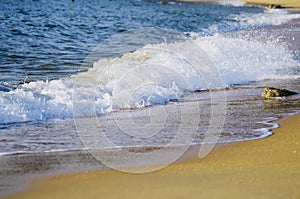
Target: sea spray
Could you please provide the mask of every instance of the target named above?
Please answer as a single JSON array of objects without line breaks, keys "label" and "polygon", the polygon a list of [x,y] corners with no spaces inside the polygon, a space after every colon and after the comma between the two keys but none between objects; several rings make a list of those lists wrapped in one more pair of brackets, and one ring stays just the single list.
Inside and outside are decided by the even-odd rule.
[{"label": "sea spray", "polygon": [[[214,85],[207,85],[198,70],[203,70],[203,66],[193,66],[188,62],[189,56],[193,56],[203,50],[219,72],[225,88],[232,85],[267,79],[279,78],[288,74],[281,71],[288,71],[289,78],[300,75],[292,72],[300,65],[293,57],[292,53],[287,50],[285,46],[275,42],[264,42],[240,38],[233,38],[217,34],[213,36],[199,36],[195,39],[186,42],[191,42],[199,47],[199,51],[189,51],[183,59],[172,53],[172,49],[183,44],[184,42],[154,44],[149,44],[131,53],[125,53],[120,57],[112,59],[102,59],[94,63],[93,67],[85,72],[81,72],[73,76],[51,81],[39,81],[27,83],[16,89],[9,92],[1,92],[0,123],[9,123],[60,118],[72,117],[74,94],[76,89],[76,99],[81,108],[80,115],[100,114],[117,109],[140,107],[166,103],[178,99],[187,92],[204,89],[213,89]],[[135,76],[146,79],[150,82],[158,82],[158,84],[149,84],[135,93],[125,89],[141,86],[139,81],[135,81]],[[121,78],[124,86],[117,91],[114,87]],[[129,80],[122,79],[124,74],[130,74],[130,70],[132,73]],[[84,106],[92,102],[96,106],[92,109]],[[128,98],[132,93],[131,102],[122,99],[122,95]]]}]

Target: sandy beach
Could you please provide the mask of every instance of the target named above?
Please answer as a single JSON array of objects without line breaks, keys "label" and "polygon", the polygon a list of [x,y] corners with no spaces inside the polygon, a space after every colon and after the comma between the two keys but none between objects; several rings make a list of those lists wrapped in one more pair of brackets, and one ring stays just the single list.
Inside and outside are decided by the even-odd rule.
[{"label": "sandy beach", "polygon": [[159,171],[146,174],[127,174],[112,170],[100,171],[94,171],[76,174],[67,174],[48,178],[35,181],[29,189],[6,199],[61,198],[132,198],[185,198],[193,196],[197,198],[300,198],[300,134],[299,130],[300,126],[300,115],[296,115],[284,119],[279,122],[280,128],[274,130],[274,135],[268,138],[254,141],[248,141],[226,145],[220,145],[205,158],[203,159],[194,158],[183,163],[177,163]]},{"label": "sandy beach", "polygon": [[[141,174],[135,174],[125,173],[110,169],[106,170],[89,171],[48,176],[22,182],[26,185],[26,189],[3,198],[8,199],[48,199],[52,198],[63,199],[79,199],[83,198],[87,199],[102,198],[112,199],[116,198],[129,199],[141,198],[145,199],[162,198],[172,199],[181,198],[227,199],[238,198],[248,199],[257,198],[280,198],[284,199],[291,198],[296,199],[300,197],[300,114],[283,118],[277,123],[281,126],[276,129],[272,130],[273,135],[263,139],[239,142],[227,144],[219,144],[203,159],[198,158],[199,145],[191,147],[183,158],[177,162],[163,169],[153,172]],[[281,0],[244,0],[248,3],[265,5],[274,4],[279,4],[286,7],[300,8],[300,0],[291,0],[287,1]],[[198,0],[183,0],[194,2]]]}]

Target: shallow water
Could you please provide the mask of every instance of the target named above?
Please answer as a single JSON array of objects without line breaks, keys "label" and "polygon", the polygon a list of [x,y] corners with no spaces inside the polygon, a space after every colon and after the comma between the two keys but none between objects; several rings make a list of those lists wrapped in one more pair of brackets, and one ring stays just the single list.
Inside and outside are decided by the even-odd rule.
[{"label": "shallow water", "polygon": [[[118,112],[95,116],[76,118],[77,128],[76,130],[73,119],[53,120],[42,122],[33,122],[9,126],[10,132],[5,129],[1,130],[1,145],[1,151],[12,149],[18,152],[4,152],[0,158],[1,172],[1,194],[22,189],[20,179],[31,179],[36,176],[97,169],[103,169],[114,166],[123,166],[132,167],[159,164],[158,160],[154,162],[140,161],[129,156],[120,155],[120,150],[109,152],[111,148],[125,147],[125,153],[144,154],[161,149],[152,147],[191,145],[203,143],[210,124],[211,114],[210,97],[209,92],[196,92],[185,96],[183,101],[140,109]],[[227,142],[257,139],[271,135],[270,129],[279,126],[273,121],[282,117],[299,112],[300,108],[300,99],[299,95],[283,98],[263,100],[260,96],[265,85],[280,86],[285,85],[292,90],[300,92],[299,79],[287,81],[283,80],[254,82],[256,84],[245,85],[230,89],[226,91],[227,101],[225,122],[220,134],[216,134],[209,141]],[[145,124],[149,124],[154,117],[161,113],[161,107],[169,114],[165,123],[161,121],[153,123],[150,130],[157,130],[149,137],[140,130],[145,128]],[[120,129],[120,125],[116,125],[115,121],[120,122],[120,118],[127,123],[135,122],[131,129]],[[104,133],[111,142],[108,147],[105,140],[99,139],[99,133]],[[103,159],[103,154],[114,155],[112,160]],[[96,137],[96,142],[90,142],[85,136]],[[177,152],[175,157],[179,157],[186,149]],[[159,159],[163,165],[170,159]],[[100,151],[87,150],[89,148],[95,148],[104,150]],[[183,131],[179,131],[180,126],[185,126]],[[138,148],[127,148],[131,146],[138,146]],[[201,114],[197,114],[197,110],[201,110]],[[118,165],[114,164],[117,159]],[[174,140],[179,141],[175,144]]]},{"label": "shallow water", "polygon": [[[264,100],[260,97],[265,85],[290,89],[300,93],[299,80],[300,74],[299,23],[290,23],[290,19],[300,19],[300,14],[296,12],[290,13],[284,10],[268,10],[262,7],[226,4],[173,3],[162,7],[158,1],[99,1],[95,0],[70,2],[66,1],[44,1],[38,2],[26,0],[21,4],[15,1],[1,1],[0,16],[0,26],[4,33],[0,35],[0,65],[1,69],[0,84],[0,171],[1,177],[0,190],[1,194],[15,186],[15,177],[44,173],[54,173],[87,169],[103,168],[107,166],[138,166],[142,161],[130,157],[117,159],[122,165],[115,165],[112,159],[102,159],[93,149],[122,149],[138,154],[135,149],[127,147],[141,147],[148,150],[158,147],[168,147],[221,142],[231,142],[263,138],[271,135],[270,129],[278,126],[272,121],[300,111],[299,95],[283,98]],[[184,149],[169,157],[175,159],[183,153]]]}]

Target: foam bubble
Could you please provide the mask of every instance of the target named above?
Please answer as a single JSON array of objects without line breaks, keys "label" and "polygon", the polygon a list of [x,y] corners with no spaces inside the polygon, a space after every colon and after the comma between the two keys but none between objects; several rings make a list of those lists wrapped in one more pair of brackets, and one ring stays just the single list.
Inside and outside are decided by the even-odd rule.
[{"label": "foam bubble", "polygon": [[220,0],[220,2],[219,0],[220,4],[225,5],[229,5],[237,7],[244,6],[246,3],[242,1],[238,0]]},{"label": "foam bubble", "polygon": [[263,13],[255,14],[254,16],[249,14],[250,13],[245,13],[238,15],[232,15],[231,18],[235,20],[242,26],[246,26],[271,25],[280,25],[289,21],[293,19],[296,19],[300,17],[300,14],[288,14],[288,10],[270,9],[266,9]]},{"label": "foam bubble", "polygon": [[240,30],[260,27],[265,26],[280,25],[288,22],[294,19],[298,19],[300,18],[300,14],[296,13],[290,13],[286,10],[280,9],[266,9],[261,13],[254,14],[252,13],[246,13],[232,14],[228,16],[228,22],[225,24],[214,24],[209,27],[205,32],[209,34],[214,33],[226,32]]},{"label": "foam bubble", "polygon": [[[259,80],[284,77],[291,78],[299,76],[295,69],[299,68],[299,62],[293,59],[291,54],[284,46],[277,43],[256,41],[242,38],[232,38],[218,35],[201,37],[189,41],[167,44],[166,43],[147,45],[142,48],[131,53],[125,53],[121,57],[113,59],[102,59],[94,63],[94,66],[87,71],[79,73],[68,78],[49,81],[40,81],[28,83],[17,89],[7,92],[0,91],[0,123],[8,123],[47,119],[73,117],[73,105],[76,104],[76,112],[80,115],[87,115],[100,114],[124,108],[133,108],[166,103],[179,98],[187,92],[203,89],[210,89],[220,85],[207,84],[203,76],[204,75],[208,78],[211,72],[209,66],[205,64],[205,58],[202,66],[195,66],[187,61],[203,52],[208,59],[212,61],[224,83],[223,87]],[[181,52],[173,53],[173,49],[180,49],[185,57],[180,57]],[[200,50],[188,49],[191,43]]]}]

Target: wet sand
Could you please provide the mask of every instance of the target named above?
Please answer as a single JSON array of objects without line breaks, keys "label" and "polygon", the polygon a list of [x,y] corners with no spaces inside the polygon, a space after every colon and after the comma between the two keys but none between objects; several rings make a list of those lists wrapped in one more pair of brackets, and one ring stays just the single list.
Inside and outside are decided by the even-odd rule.
[{"label": "wet sand", "polygon": [[280,121],[280,128],[273,131],[274,135],[265,139],[241,142],[237,143],[218,145],[209,155],[202,159],[196,158],[198,149],[195,147],[189,150],[188,158],[182,162],[173,164],[161,170],[146,174],[133,174],[123,173],[113,170],[88,171],[78,173],[58,175],[35,180],[25,181],[28,189],[5,198],[13,199],[22,198],[26,199],[67,198],[87,198],[123,198],[121,199],[148,198],[217,198],[231,198],[300,198],[300,115],[296,115],[284,119]]},{"label": "wet sand", "polygon": [[146,174],[129,174],[111,170],[93,171],[74,174],[66,174],[38,180],[32,183],[31,188],[8,198],[12,199],[23,198],[21,199],[68,198],[124,198],[174,198],[270,198],[300,198],[300,115],[296,115],[284,119],[279,122],[282,127],[274,130],[274,135],[265,139],[251,141],[247,141],[226,145],[220,145],[207,156],[203,159],[193,158],[182,163],[177,163],[158,171]]}]

